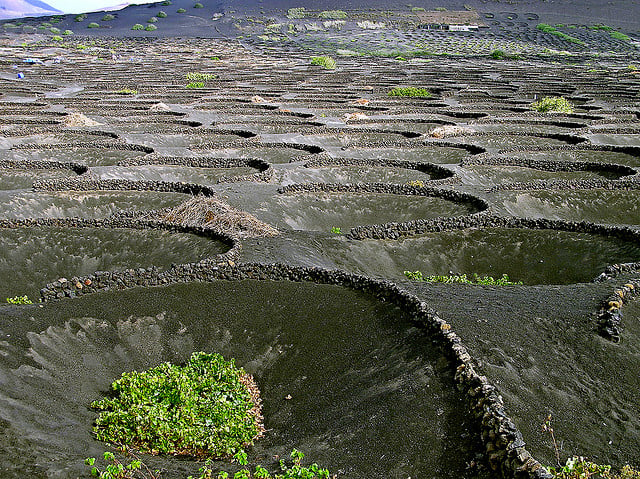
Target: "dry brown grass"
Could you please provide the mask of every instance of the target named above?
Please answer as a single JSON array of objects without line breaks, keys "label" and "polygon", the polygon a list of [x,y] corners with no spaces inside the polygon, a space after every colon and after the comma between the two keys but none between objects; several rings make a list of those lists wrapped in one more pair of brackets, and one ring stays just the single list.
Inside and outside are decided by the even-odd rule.
[{"label": "dry brown grass", "polygon": [[187,226],[207,226],[230,235],[242,238],[275,236],[279,234],[275,228],[259,220],[249,213],[235,209],[217,197],[197,196],[161,214],[160,219],[165,221],[177,223]]}]

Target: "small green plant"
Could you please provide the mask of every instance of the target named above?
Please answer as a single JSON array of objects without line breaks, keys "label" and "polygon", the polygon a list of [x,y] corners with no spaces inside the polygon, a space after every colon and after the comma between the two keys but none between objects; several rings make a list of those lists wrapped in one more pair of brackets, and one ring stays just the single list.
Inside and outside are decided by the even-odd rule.
[{"label": "small green plant", "polygon": [[107,14],[102,17],[102,21],[111,21],[115,19],[115,16],[111,14]]},{"label": "small green plant", "polygon": [[299,7],[297,8],[292,8],[288,9],[287,14],[287,18],[292,19],[300,19],[304,18],[306,14],[305,9],[304,7]]},{"label": "small green plant", "polygon": [[157,15],[158,18],[166,18],[167,16],[166,12],[162,11],[160,11]]},{"label": "small green plant", "polygon": [[339,227],[335,227],[335,226],[330,229],[331,233],[336,234],[342,234],[341,228]]},{"label": "small green plant", "polygon": [[181,14],[182,13],[186,13],[186,10],[183,8],[179,8],[177,11],[177,13]]},{"label": "small green plant", "polygon": [[412,271],[404,271],[404,275],[411,280],[432,283],[445,283],[449,284],[456,283],[467,284],[490,285],[504,286],[505,285],[522,285],[524,282],[512,282],[507,274],[503,274],[501,278],[495,279],[490,276],[480,276],[475,273],[469,278],[466,274],[458,275],[432,275],[426,276],[420,271],[410,272]]},{"label": "small green plant", "polygon": [[444,12],[447,11],[447,8],[445,7],[437,7],[433,10],[440,12]]},{"label": "small green plant", "polygon": [[424,88],[408,87],[396,87],[389,91],[387,96],[394,97],[415,97],[428,98],[432,96],[432,95],[428,90]]},{"label": "small green plant", "polygon": [[503,50],[497,49],[493,51],[492,51],[490,55],[492,59],[500,60],[504,59],[506,56],[505,52]]},{"label": "small green plant", "polygon": [[59,34],[61,32],[59,28],[55,27],[52,27],[48,30],[52,33],[55,34]]},{"label": "small green plant", "polygon": [[411,10],[413,12],[425,12],[425,8],[423,7],[412,7]]},{"label": "small green plant", "polygon": [[68,30],[65,30],[62,34],[67,36],[72,35],[73,35],[74,32],[72,30],[66,29]]},{"label": "small green plant", "polygon": [[538,101],[530,104],[531,109],[542,113],[553,112],[569,113],[573,113],[574,109],[572,103],[563,97],[561,96],[559,97],[545,97]]},{"label": "small green plant", "polygon": [[130,29],[135,30],[144,30],[144,26],[141,24],[136,24]]},{"label": "small green plant", "polygon": [[92,457],[85,459],[85,464],[90,467],[91,476],[101,479],[133,479],[137,478],[148,479],[160,479],[160,470],[152,471],[140,460],[135,458],[127,463],[124,463],[117,459],[113,453],[108,451],[103,453],[103,459],[108,464],[101,470],[96,464],[96,458]]},{"label": "small green plant", "polygon": [[74,19],[76,22],[80,22],[84,21],[87,17],[87,15],[85,14],[79,14],[81,15],[77,15]]},{"label": "small green plant", "polygon": [[87,25],[87,28],[99,28],[100,26],[99,24],[95,22],[92,22]]},{"label": "small green plant", "polygon": [[145,31],[154,31],[158,29],[158,27],[156,25],[150,24],[145,27]]},{"label": "small green plant", "polygon": [[25,296],[16,296],[12,298],[6,298],[6,302],[10,304],[16,304],[20,305],[25,304],[33,304],[33,302],[29,299],[27,295],[23,295]]},{"label": "small green plant", "polygon": [[332,57],[328,56],[316,56],[311,58],[311,65],[320,66],[326,69],[332,70],[336,68],[336,62]]},{"label": "small green plant", "polygon": [[203,4],[199,3],[195,3],[194,6],[194,8],[204,8]]},{"label": "small green plant", "polygon": [[318,16],[323,19],[335,19],[333,20],[346,19],[348,14],[344,11],[340,10],[328,10],[326,11],[322,11]]},{"label": "small green plant", "polygon": [[253,379],[241,368],[235,366],[234,360],[227,361],[219,354],[195,352],[183,367],[165,363],[146,371],[125,373],[111,385],[115,396],[92,402],[91,407],[100,411],[94,429],[97,439],[116,445],[136,448],[143,452],[224,458],[244,453],[244,448],[263,435],[264,429],[261,421],[259,393]]},{"label": "small green plant", "polygon": [[114,93],[121,95],[134,95],[138,94],[138,91],[134,89],[125,88],[123,89],[122,89],[114,91]]},{"label": "small green plant", "polygon": [[195,81],[197,82],[191,82],[186,85],[186,88],[193,89],[205,88],[205,83],[200,81]]},{"label": "small green plant", "polygon": [[208,73],[192,72],[188,72],[185,78],[189,81],[197,81],[204,82],[209,81],[215,79],[216,75]]},{"label": "small green plant", "polygon": [[63,41],[63,37],[62,37],[58,35],[54,35],[52,38],[52,40],[57,42],[61,42]]},{"label": "small green plant", "polygon": [[425,187],[425,183],[421,180],[410,180],[412,181],[408,181],[406,184],[413,187],[417,187],[421,188]]},{"label": "small green plant", "polygon": [[149,18],[147,21],[147,23],[154,23],[158,22],[158,18],[154,16],[154,17]]}]

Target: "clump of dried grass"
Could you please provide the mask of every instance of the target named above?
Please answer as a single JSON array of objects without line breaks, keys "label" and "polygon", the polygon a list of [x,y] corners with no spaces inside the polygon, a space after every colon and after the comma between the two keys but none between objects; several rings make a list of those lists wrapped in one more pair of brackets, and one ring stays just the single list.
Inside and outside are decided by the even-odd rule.
[{"label": "clump of dried grass", "polygon": [[64,122],[65,126],[71,127],[75,127],[82,126],[88,127],[101,125],[100,123],[84,115],[85,114],[75,112],[70,114],[65,117]]},{"label": "clump of dried grass", "polygon": [[223,233],[242,238],[275,236],[279,234],[275,228],[259,220],[249,213],[235,209],[217,197],[196,196],[173,208],[164,211],[159,218],[165,221],[177,223],[187,226],[204,226],[211,227]]},{"label": "clump of dried grass", "polygon": [[441,139],[447,137],[452,137],[473,134],[475,131],[471,128],[454,125],[446,125],[444,126],[436,127],[429,132],[430,136]]}]

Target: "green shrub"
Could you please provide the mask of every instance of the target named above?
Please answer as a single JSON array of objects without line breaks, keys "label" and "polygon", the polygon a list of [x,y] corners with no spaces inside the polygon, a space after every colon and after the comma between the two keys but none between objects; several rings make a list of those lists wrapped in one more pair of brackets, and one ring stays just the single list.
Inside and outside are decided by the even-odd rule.
[{"label": "green shrub", "polygon": [[62,34],[67,36],[69,35],[73,35],[74,32],[72,30],[66,29],[68,30],[65,30]]},{"label": "green shrub", "polygon": [[146,26],[145,31],[154,31],[158,29],[158,27],[152,24],[150,24]]},{"label": "green shrub", "polygon": [[154,16],[154,17],[149,18],[147,21],[147,23],[154,23],[158,22],[158,18]]},{"label": "green shrub", "polygon": [[415,97],[428,98],[432,96],[430,92],[424,88],[408,87],[396,87],[388,92],[388,96],[393,97]]},{"label": "green shrub", "polygon": [[102,17],[102,21],[110,21],[115,19],[115,16],[111,14],[107,14]]},{"label": "green shrub", "polygon": [[60,35],[56,35],[52,37],[53,42],[54,41],[61,42],[63,41],[63,37],[59,36]]},{"label": "green shrub", "polygon": [[492,58],[498,60],[504,59],[506,56],[505,52],[502,50],[497,49],[497,50],[492,51],[490,55],[491,57]]},{"label": "green shrub", "polygon": [[348,14],[344,11],[340,10],[329,10],[327,11],[323,11],[319,14],[319,18],[328,19],[335,19],[337,20],[342,19],[346,19]]},{"label": "green shrub", "polygon": [[172,1],[170,0],[167,0],[163,1],[161,5],[165,6],[169,6],[172,5]]},{"label": "green shrub", "polygon": [[167,16],[167,15],[164,11],[160,11],[157,15],[158,18],[166,18]]},{"label": "green shrub", "polygon": [[490,276],[480,276],[474,273],[470,278],[466,274],[458,275],[434,275],[424,276],[421,271],[417,271],[413,272],[409,271],[404,271],[404,275],[409,279],[422,282],[437,283],[456,283],[467,284],[490,285],[522,285],[522,282],[512,282],[507,274],[503,274],[501,278],[495,279]]},{"label": "green shrub", "polygon": [[320,66],[326,69],[332,70],[336,68],[336,62],[332,57],[328,56],[316,56],[311,58],[311,65]]},{"label": "green shrub", "polygon": [[554,27],[547,24],[541,23],[536,26],[536,28],[546,33],[548,33],[571,43],[582,45],[586,45],[583,41],[559,31]]},{"label": "green shrub", "polygon": [[437,7],[433,10],[440,12],[444,12],[447,11],[447,8],[445,7]]},{"label": "green shrub", "polygon": [[135,24],[132,28],[132,30],[144,30],[144,26],[141,24]]},{"label": "green shrub", "polygon": [[99,28],[100,26],[99,24],[95,22],[92,22],[87,25],[87,28]]},{"label": "green shrub", "polygon": [[25,296],[16,296],[12,298],[6,298],[6,302],[10,304],[33,304],[33,302],[29,299],[27,295],[23,295]]},{"label": "green shrub", "polygon": [[85,14],[79,14],[81,15],[77,15],[74,20],[77,22],[81,22],[85,20],[87,17],[87,15]]},{"label": "green shrub", "polygon": [[412,7],[411,10],[413,12],[424,12],[425,10],[425,8],[421,7]]},{"label": "green shrub", "polygon": [[134,89],[125,88],[123,89],[122,89],[114,91],[114,93],[122,95],[135,95],[139,92],[138,91]]},{"label": "green shrub", "polygon": [[292,8],[288,9],[287,16],[287,18],[292,19],[300,19],[305,18],[306,14],[305,9],[304,7],[300,7],[298,8]]},{"label": "green shrub", "polygon": [[177,13],[184,13],[187,11],[183,8],[179,8],[177,11]]},{"label": "green shrub", "polygon": [[215,79],[216,75],[215,74],[207,73],[194,72],[191,72],[187,73],[186,78],[189,81],[195,81],[204,82],[209,81]]},{"label": "green shrub", "polygon": [[98,439],[115,445],[132,446],[144,452],[189,455],[199,457],[230,457],[244,453],[245,446],[252,445],[262,434],[264,429],[261,423],[260,402],[257,389],[251,377],[241,368],[236,367],[233,360],[227,361],[219,354],[195,352],[183,367],[165,363],[146,371],[125,373],[111,385],[115,396],[93,402],[91,406],[100,412],[93,431]]},{"label": "green shrub", "polygon": [[55,27],[51,27],[49,30],[51,33],[58,34],[60,33],[60,29],[59,29]]},{"label": "green shrub", "polygon": [[334,227],[336,226],[332,227],[331,228],[330,232],[334,234],[342,234],[341,228],[339,227]]},{"label": "green shrub", "polygon": [[199,3],[195,3],[194,6],[194,8],[204,8],[203,4]]},{"label": "green shrub", "polygon": [[563,97],[545,97],[540,100],[531,104],[530,107],[534,110],[543,113],[550,112],[573,113],[574,109],[570,101],[569,101]]},{"label": "green shrub", "polygon": [[201,81],[197,81],[195,82],[191,82],[186,85],[186,89],[187,88],[193,89],[204,88],[205,84],[205,83]]}]

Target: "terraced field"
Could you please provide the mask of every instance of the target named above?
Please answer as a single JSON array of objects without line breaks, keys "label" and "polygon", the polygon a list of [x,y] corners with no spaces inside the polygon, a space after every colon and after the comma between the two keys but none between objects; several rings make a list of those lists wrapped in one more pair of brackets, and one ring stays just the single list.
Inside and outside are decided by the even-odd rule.
[{"label": "terraced field", "polygon": [[[211,39],[95,40],[91,49],[58,49],[43,43],[24,48],[12,37],[4,37],[0,66],[0,296],[28,296],[41,304],[0,306],[0,473],[1,477],[78,477],[85,469],[83,459],[106,449],[90,433],[95,414],[89,407],[122,372],[187,359],[194,350],[217,351],[234,358],[256,378],[263,395],[266,436],[252,450],[252,461],[272,462],[295,447],[343,478],[547,477],[541,466],[555,463],[554,447],[540,426],[550,413],[563,457],[578,453],[618,467],[640,462],[640,404],[638,307],[631,301],[640,283],[640,180],[640,77],[623,58],[610,57],[597,64],[555,62],[535,56],[518,61],[440,57],[435,61],[342,57],[334,71],[311,65],[308,54],[297,48],[285,54],[240,48],[237,42]],[[425,275],[506,275],[523,285],[495,286],[414,282],[403,274],[420,270]],[[149,464],[164,469],[164,477],[184,477],[198,470],[196,461],[150,456]],[[528,105],[545,96],[563,96],[576,105],[573,113],[537,113]],[[429,90],[429,98],[388,96],[392,88],[410,86]]]}]

